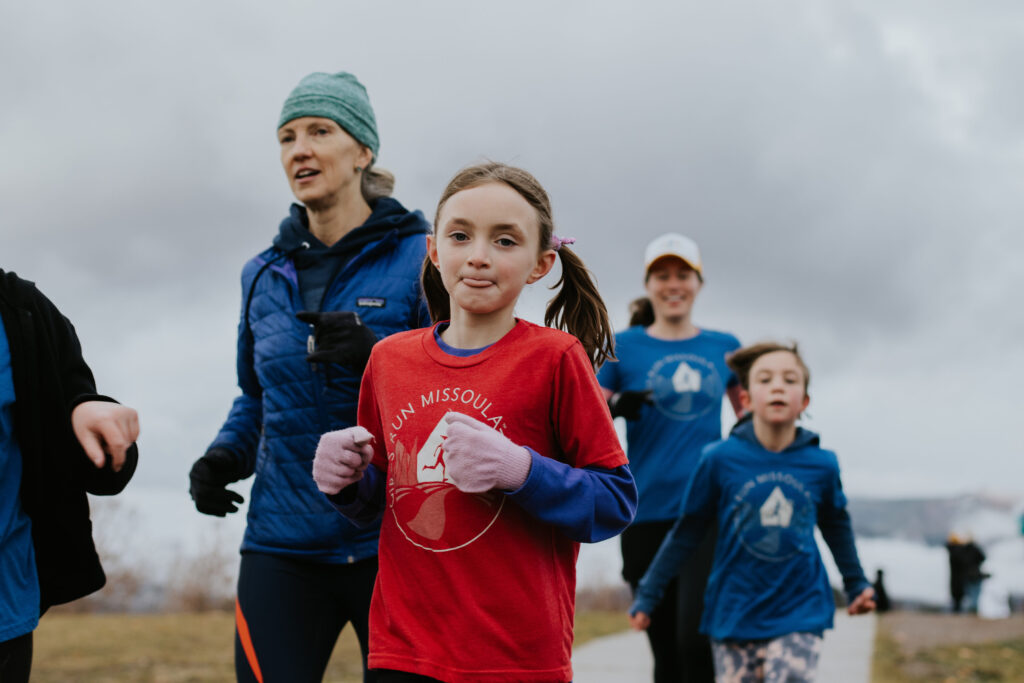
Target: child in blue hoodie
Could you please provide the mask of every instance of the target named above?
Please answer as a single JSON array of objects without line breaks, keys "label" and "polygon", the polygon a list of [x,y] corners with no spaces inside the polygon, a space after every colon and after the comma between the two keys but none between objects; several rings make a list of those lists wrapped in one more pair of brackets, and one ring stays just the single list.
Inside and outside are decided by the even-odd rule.
[{"label": "child in blue hoodie", "polygon": [[719,535],[712,572],[708,583],[701,629],[712,639],[717,681],[813,681],[823,632],[833,624],[834,599],[814,535],[817,524],[842,574],[850,615],[874,610],[873,590],[859,563],[835,454],[819,447],[819,436],[795,424],[808,403],[809,373],[795,347],[765,342],[738,350],[727,361],[742,386],[741,401],[749,414],[734,427],[728,439],[706,446],[682,501],[682,513],[640,583],[630,614],[633,628],[644,629],[667,584],[711,524],[717,522]]}]

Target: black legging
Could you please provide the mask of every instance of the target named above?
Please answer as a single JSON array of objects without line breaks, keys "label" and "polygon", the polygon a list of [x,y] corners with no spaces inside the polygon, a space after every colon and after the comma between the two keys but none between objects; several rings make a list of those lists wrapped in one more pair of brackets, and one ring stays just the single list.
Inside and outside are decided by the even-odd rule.
[{"label": "black legging", "polygon": [[31,669],[33,648],[33,634],[30,632],[23,635],[0,643],[0,683],[28,683]]},{"label": "black legging", "polygon": [[236,612],[235,663],[237,680],[241,683],[254,683],[259,680],[254,671],[258,666],[263,683],[317,683],[321,681],[338,636],[346,624],[351,622],[359,640],[364,672],[364,683],[374,683],[377,677],[366,669],[368,649],[368,611],[378,565],[376,557],[349,564],[325,564],[260,553],[243,553],[238,584],[238,600]]},{"label": "black legging", "polygon": [[[654,659],[654,683],[714,683],[714,669],[712,651],[708,638],[698,631],[703,610],[703,597],[714,556],[716,533],[713,525],[687,562],[681,568],[679,575],[669,583],[661,601],[650,616],[651,620],[647,633]],[[621,536],[623,563],[623,577],[629,584],[635,597],[637,586],[674,522],[664,521],[635,524],[627,528]]]}]

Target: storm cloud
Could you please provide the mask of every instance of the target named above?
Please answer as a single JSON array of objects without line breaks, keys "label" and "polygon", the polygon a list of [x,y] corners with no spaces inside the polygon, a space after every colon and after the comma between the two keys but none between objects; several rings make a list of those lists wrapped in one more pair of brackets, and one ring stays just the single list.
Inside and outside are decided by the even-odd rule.
[{"label": "storm cloud", "polygon": [[[142,425],[140,481],[185,490],[188,467],[213,438],[234,396],[234,347],[241,264],[269,244],[291,199],[279,162],[274,130],[281,104],[292,86],[309,71],[351,70],[366,84],[377,114],[382,142],[379,164],[397,174],[397,198],[431,218],[439,192],[458,167],[487,158],[519,164],[537,175],[553,197],[558,234],[578,238],[575,247],[596,274],[615,324],[625,326],[627,301],[642,293],[642,252],[647,241],[666,230],[687,233],[702,245],[707,281],[694,315],[696,324],[735,332],[742,340],[797,339],[812,370],[810,426],[839,454],[848,491],[861,495],[911,495],[986,490],[1020,493],[1024,445],[1015,425],[1024,373],[1023,268],[1024,96],[1019,86],[1024,10],[1017,3],[739,2],[297,3],[73,3],[61,0],[0,9],[0,150],[1,266],[35,281],[76,324],[101,389],[140,409]],[[537,319],[550,277],[522,302],[522,315]]]}]

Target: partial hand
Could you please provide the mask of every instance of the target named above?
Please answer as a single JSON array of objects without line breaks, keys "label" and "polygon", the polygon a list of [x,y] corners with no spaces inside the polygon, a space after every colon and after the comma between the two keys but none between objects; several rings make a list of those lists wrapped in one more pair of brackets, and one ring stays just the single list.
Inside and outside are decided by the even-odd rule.
[{"label": "partial hand", "polygon": [[524,484],[529,474],[533,458],[526,448],[517,445],[496,430],[464,414],[452,412],[444,417],[448,425],[446,438],[443,444],[447,474],[452,483],[461,491],[469,493],[481,493],[492,489],[513,490],[519,488]]},{"label": "partial hand", "polygon": [[307,355],[307,361],[314,363],[322,363],[327,362],[343,364],[361,371],[365,369],[372,347],[378,340],[373,331],[366,327],[357,313],[350,311],[335,311],[319,312],[301,311],[296,316],[300,321],[313,325],[314,329],[315,350]]},{"label": "partial hand", "polygon": [[635,420],[639,419],[641,409],[643,405],[653,405],[652,394],[652,390],[646,390],[642,391],[625,391],[613,394],[608,402],[612,417],[623,417],[628,420]]},{"label": "partial hand", "polygon": [[373,456],[372,434],[363,427],[356,426],[322,434],[317,447],[313,464],[313,477],[319,490],[325,494],[332,495],[361,479]]},{"label": "partial hand", "polygon": [[102,468],[106,460],[106,453],[110,455],[113,471],[120,471],[124,463],[127,449],[137,440],[139,433],[139,424],[137,412],[132,408],[111,402],[103,401],[85,401],[74,408],[71,414],[73,432],[87,456],[97,468]]},{"label": "partial hand", "polygon": [[234,491],[227,489],[225,485],[240,480],[239,464],[234,455],[225,449],[215,447],[210,449],[193,464],[190,473],[190,487],[189,491],[198,511],[205,514],[222,517],[238,510],[237,504],[244,502],[244,498]]},{"label": "partial hand", "polygon": [[847,610],[849,615],[855,615],[867,613],[873,611],[876,606],[874,599],[875,593],[873,588],[869,587],[863,590],[848,606]]},{"label": "partial hand", "polygon": [[637,612],[634,614],[630,615],[630,624],[633,629],[638,630],[646,630],[650,625],[651,621],[650,616],[643,612]]}]

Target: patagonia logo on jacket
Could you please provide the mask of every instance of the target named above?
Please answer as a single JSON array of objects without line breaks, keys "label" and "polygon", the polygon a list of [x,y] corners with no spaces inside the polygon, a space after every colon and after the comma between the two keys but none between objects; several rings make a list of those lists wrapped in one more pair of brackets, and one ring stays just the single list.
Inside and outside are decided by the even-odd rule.
[{"label": "patagonia logo on jacket", "polygon": [[381,297],[359,297],[356,303],[358,307],[383,308],[386,303],[386,299]]}]

